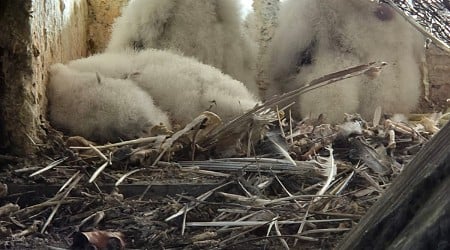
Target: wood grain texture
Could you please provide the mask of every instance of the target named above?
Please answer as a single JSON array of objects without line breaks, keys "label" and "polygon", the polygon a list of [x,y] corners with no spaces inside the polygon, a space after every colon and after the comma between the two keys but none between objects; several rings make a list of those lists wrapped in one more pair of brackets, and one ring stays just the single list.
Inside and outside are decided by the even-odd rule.
[{"label": "wood grain texture", "polygon": [[405,168],[392,185],[380,199],[368,212],[354,229],[341,242],[337,249],[437,249],[448,246],[448,233],[450,226],[449,220],[450,200],[448,193],[450,186],[450,124],[447,124],[441,131],[432,138]]}]

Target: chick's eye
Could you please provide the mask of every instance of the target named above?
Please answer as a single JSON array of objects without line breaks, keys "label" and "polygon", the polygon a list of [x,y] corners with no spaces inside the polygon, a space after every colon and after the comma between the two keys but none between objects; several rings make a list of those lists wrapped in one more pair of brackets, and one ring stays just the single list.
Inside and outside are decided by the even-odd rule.
[{"label": "chick's eye", "polygon": [[296,70],[298,74],[300,69],[302,65],[308,65],[313,63],[313,56],[315,51],[316,45],[316,41],[312,41],[306,49],[302,51],[297,52],[297,55]]},{"label": "chick's eye", "polygon": [[382,21],[389,21],[393,19],[394,17],[394,12],[387,4],[381,3],[380,3],[374,13],[377,18]]},{"label": "chick's eye", "polygon": [[304,51],[300,52],[297,58],[297,63],[296,63],[298,67],[302,67],[300,66],[305,65],[312,64],[312,48],[310,47]]},{"label": "chick's eye", "polygon": [[142,40],[137,40],[139,41],[133,41],[132,44],[131,44],[134,50],[139,51],[145,49],[144,44]]}]

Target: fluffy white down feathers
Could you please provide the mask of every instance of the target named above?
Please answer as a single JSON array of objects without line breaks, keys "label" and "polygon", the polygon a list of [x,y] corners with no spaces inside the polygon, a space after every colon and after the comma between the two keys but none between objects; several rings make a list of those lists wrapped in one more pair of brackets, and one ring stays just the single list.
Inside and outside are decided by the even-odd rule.
[{"label": "fluffy white down feathers", "polygon": [[366,77],[358,77],[330,86],[315,90],[299,98],[299,109],[301,116],[315,116],[324,113],[332,123],[342,121],[344,113],[360,112],[365,118],[371,118],[376,107],[381,106],[385,113],[407,113],[413,110],[418,103],[421,91],[420,87],[421,77],[419,66],[423,51],[423,38],[402,18],[387,6],[370,1],[352,0],[291,0],[283,3],[279,16],[279,25],[274,37],[271,50],[272,61],[270,74],[273,80],[269,94],[275,94],[290,90],[324,74],[332,72],[350,66],[373,61],[384,61],[389,64],[383,71],[380,76],[373,80]]},{"label": "fluffy white down feathers", "polygon": [[155,106],[150,96],[130,80],[104,77],[92,72],[80,72],[72,69],[62,64],[55,64],[50,67],[50,80],[48,85],[49,115],[52,125],[71,135],[80,135],[99,142],[116,141],[120,139],[133,139],[145,135],[153,125],[164,124],[170,128],[168,116],[161,110]]},{"label": "fluffy white down feathers", "polygon": [[[208,110],[218,114],[223,120],[228,121],[237,116],[252,108],[257,104],[257,100],[242,83],[233,79],[229,76],[222,73],[217,69],[208,65],[202,64],[192,58],[184,57],[162,51],[152,50],[147,50],[136,54],[137,73],[132,74],[130,78],[137,82],[140,86],[153,96],[156,102],[162,109],[166,111],[178,122],[185,124],[190,121],[202,111]],[[153,60],[156,58],[160,60]]]},{"label": "fluffy white down feathers", "polygon": [[[253,107],[258,101],[241,82],[232,79],[232,77],[245,83],[256,92],[255,76],[256,54],[257,46],[241,29],[239,5],[236,0],[187,0],[183,1],[171,0],[131,0],[115,23],[110,41],[105,53],[69,62],[67,66],[59,65],[52,67],[48,94],[50,114],[50,119],[53,125],[71,134],[79,134],[89,139],[114,141],[139,136],[143,124],[153,125],[162,123],[169,127],[171,123],[183,125],[189,122],[203,111],[207,110],[217,113],[223,120],[227,121]],[[98,84],[95,76],[98,72],[102,77],[102,83]],[[192,58],[181,56],[185,55],[200,60],[203,64]],[[154,50],[150,48],[162,49],[167,51]],[[79,111],[73,118],[71,114]],[[220,70],[230,75],[221,74]]]},{"label": "fluffy white down feathers", "polygon": [[[246,88],[243,84],[222,73],[217,69],[201,63],[194,59],[180,56],[169,52],[150,49],[139,52],[129,52],[105,53],[69,62],[67,66],[60,64],[53,65],[50,72],[50,81],[48,87],[48,94],[50,109],[50,119],[53,125],[72,134],[81,135],[89,139],[101,141],[116,141],[120,138],[127,139],[139,136],[141,131],[151,125],[163,124],[170,127],[169,120],[174,121],[178,124],[184,125],[189,122],[203,111],[208,110],[217,113],[225,122],[257,105],[257,99]],[[101,83],[97,82],[96,73],[102,74]]]},{"label": "fluffy white down feathers", "polygon": [[[231,78],[239,79],[256,93],[254,82],[255,53],[256,47],[242,32],[236,0],[228,0],[132,0],[115,23],[111,40],[106,53],[72,61],[66,65],[56,64],[51,68],[48,89],[50,119],[53,125],[71,134],[76,134],[98,141],[114,141],[141,136],[150,126],[162,123],[169,127],[173,123],[184,125],[205,110],[213,111],[227,121],[253,107],[259,102],[242,83]],[[365,118],[370,118],[377,107],[381,106],[384,112],[399,112],[406,113],[414,109],[419,99],[421,78],[418,65],[423,53],[423,38],[401,18],[386,6],[369,1],[353,0],[290,0],[283,3],[279,16],[279,23],[270,50],[270,74],[272,82],[269,94],[277,94],[291,90],[315,78],[342,68],[372,61],[386,61],[389,65],[378,78],[357,77],[338,84],[318,89],[300,97],[298,107],[300,116],[315,116],[324,113],[332,123],[341,121],[344,113],[360,112]],[[170,50],[175,52],[157,50],[148,48]],[[220,69],[231,76],[223,74]],[[185,57],[180,54],[197,58]]]},{"label": "fluffy white down feathers", "polygon": [[256,91],[255,77],[256,55],[257,45],[242,31],[238,0],[185,0],[181,1],[173,0],[132,0],[122,11],[122,15],[116,19],[106,52],[117,52],[126,49],[133,49],[137,50],[151,48],[167,50],[193,57],[204,63],[220,69],[225,73],[242,82]]}]

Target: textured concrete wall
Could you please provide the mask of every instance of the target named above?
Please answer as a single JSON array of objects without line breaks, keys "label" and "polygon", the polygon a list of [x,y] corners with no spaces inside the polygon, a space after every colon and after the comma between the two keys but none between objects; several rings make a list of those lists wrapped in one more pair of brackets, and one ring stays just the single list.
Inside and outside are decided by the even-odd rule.
[{"label": "textured concrete wall", "polygon": [[45,113],[46,100],[45,95],[45,84],[47,80],[47,69],[53,63],[81,57],[87,55],[87,0],[0,0],[0,25],[2,32],[0,40],[0,150],[23,155],[34,153],[37,145],[45,135],[42,124]]},{"label": "textured concrete wall", "polygon": [[254,0],[253,3],[254,15],[257,37],[259,48],[257,60],[257,83],[259,90],[259,95],[264,101],[268,96],[267,90],[269,87],[270,80],[269,79],[267,66],[269,65],[270,55],[267,53],[275,30],[277,25],[277,15],[279,10],[280,0]]},{"label": "textured concrete wall", "polygon": [[110,38],[112,26],[116,17],[118,17],[121,13],[121,9],[124,5],[128,3],[128,0],[88,0],[89,10],[89,20],[88,39],[89,51],[92,53],[102,52],[105,49]]},{"label": "textured concrete wall", "polygon": [[430,98],[433,102],[438,104],[440,106],[444,107],[448,106],[447,99],[450,99],[450,54],[447,53],[432,45],[427,51],[426,59],[427,61],[429,87]]}]

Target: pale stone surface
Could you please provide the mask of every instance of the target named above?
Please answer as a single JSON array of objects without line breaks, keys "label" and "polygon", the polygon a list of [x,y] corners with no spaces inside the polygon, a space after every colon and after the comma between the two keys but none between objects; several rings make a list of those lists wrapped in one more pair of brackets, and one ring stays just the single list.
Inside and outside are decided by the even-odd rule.
[{"label": "pale stone surface", "polygon": [[450,84],[450,55],[445,52],[434,46],[431,46],[431,48],[427,50],[427,60],[429,76],[429,80],[432,85],[437,85]]},{"label": "pale stone surface", "polygon": [[449,54],[433,45],[431,45],[426,54],[427,67],[428,75],[430,99],[435,103],[442,107],[448,106],[447,99],[450,99],[450,54]]},{"label": "pale stone surface", "polygon": [[254,20],[259,48],[257,60],[257,74],[256,79],[259,91],[260,97],[264,100],[269,97],[270,97],[272,93],[267,93],[269,86],[268,86],[270,82],[268,74],[268,70],[265,66],[269,65],[270,56],[268,52],[268,48],[270,44],[275,30],[277,25],[277,15],[278,15],[280,0],[254,0],[253,2],[254,16]]}]

